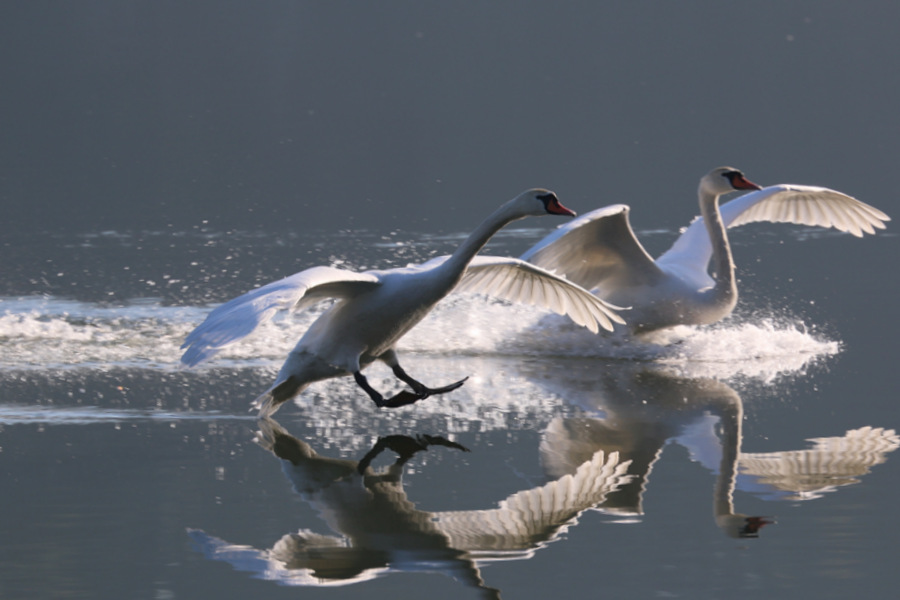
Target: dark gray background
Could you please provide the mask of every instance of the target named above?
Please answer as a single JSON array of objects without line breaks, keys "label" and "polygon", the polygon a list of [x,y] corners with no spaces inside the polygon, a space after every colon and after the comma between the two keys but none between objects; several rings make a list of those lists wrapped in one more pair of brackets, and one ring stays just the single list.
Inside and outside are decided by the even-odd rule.
[{"label": "dark gray background", "polygon": [[823,185],[850,193],[892,212],[898,141],[900,5],[888,2],[452,2],[375,2],[89,1],[65,3],[40,0],[0,4],[0,175],[1,227],[11,231],[182,228],[208,221],[212,227],[272,230],[374,226],[414,229],[469,229],[496,204],[532,185],[552,188],[578,212],[617,201],[633,204],[638,228],[680,224],[693,215],[696,180],[713,166],[733,163],[761,184],[787,182]]}]

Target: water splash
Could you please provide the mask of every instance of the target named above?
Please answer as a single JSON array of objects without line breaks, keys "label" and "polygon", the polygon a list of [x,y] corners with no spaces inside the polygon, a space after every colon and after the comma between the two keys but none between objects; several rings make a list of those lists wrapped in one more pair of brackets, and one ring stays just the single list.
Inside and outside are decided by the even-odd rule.
[{"label": "water splash", "polygon": [[[726,378],[737,375],[769,380],[784,372],[800,370],[813,360],[839,353],[840,343],[811,334],[804,324],[794,319],[758,318],[751,322],[733,319],[710,327],[679,327],[634,339],[616,335],[595,335],[561,317],[527,306],[513,305],[472,295],[455,295],[446,300],[399,343],[402,353],[446,356],[571,357],[653,362],[666,365],[686,376]],[[169,371],[179,369],[180,346],[187,333],[203,320],[211,308],[200,306],[167,306],[154,299],[143,299],[120,305],[84,303],[49,297],[0,298],[0,368],[20,370],[43,369],[137,368]],[[278,367],[297,339],[318,315],[316,310],[278,316],[241,342],[225,350],[210,363],[217,368]]]},{"label": "water splash", "polygon": [[[838,354],[841,344],[814,333],[796,317],[771,315],[745,318],[734,317],[714,325],[701,327],[681,326],[637,337],[615,334],[594,334],[564,318],[531,307],[462,295],[449,298],[441,307],[408,335],[402,342],[404,348],[422,353],[440,352],[450,346],[457,355],[545,356],[648,362],[667,366],[674,374],[686,377],[708,377],[722,379],[738,376],[770,381],[785,373],[799,371],[819,359]],[[447,346],[435,347],[434,340],[439,340]]]}]

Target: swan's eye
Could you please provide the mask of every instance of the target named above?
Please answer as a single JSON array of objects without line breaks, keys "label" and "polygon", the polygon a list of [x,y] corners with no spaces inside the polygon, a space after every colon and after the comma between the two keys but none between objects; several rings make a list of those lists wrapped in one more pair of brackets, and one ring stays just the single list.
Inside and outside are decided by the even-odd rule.
[{"label": "swan's eye", "polygon": [[535,197],[543,202],[545,208],[548,212],[552,213],[556,212],[557,207],[561,205],[558,199],[555,194],[551,192],[552,193],[539,194]]},{"label": "swan's eye", "polygon": [[554,207],[559,204],[559,200],[554,193],[536,194],[536,198],[540,200],[544,205],[545,209],[549,212],[553,212]]},{"label": "swan's eye", "polygon": [[741,185],[745,180],[743,173],[735,170],[736,171],[730,171],[723,173],[723,176],[727,178],[732,187],[739,189],[743,186]]}]

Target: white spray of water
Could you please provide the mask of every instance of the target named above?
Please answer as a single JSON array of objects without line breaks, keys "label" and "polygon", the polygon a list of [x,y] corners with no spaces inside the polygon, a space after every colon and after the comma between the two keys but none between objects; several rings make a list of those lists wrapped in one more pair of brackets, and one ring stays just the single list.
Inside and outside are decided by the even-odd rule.
[{"label": "white spray of water", "polygon": [[[405,355],[538,357],[543,356],[609,359],[663,363],[686,376],[726,378],[736,374],[768,380],[785,371],[796,371],[815,358],[837,354],[841,344],[812,335],[802,323],[770,317],[744,323],[727,321],[712,327],[679,327],[635,339],[616,335],[595,335],[563,318],[527,306],[511,305],[468,294],[450,297],[400,342],[399,349]],[[32,297],[0,300],[0,369],[67,369],[120,367],[171,370],[179,368],[180,346],[187,333],[204,319],[210,308],[165,306],[150,298],[119,306],[106,306],[52,298]],[[216,367],[278,367],[291,347],[318,315],[317,310],[279,316],[239,343],[227,348],[210,363]]]}]

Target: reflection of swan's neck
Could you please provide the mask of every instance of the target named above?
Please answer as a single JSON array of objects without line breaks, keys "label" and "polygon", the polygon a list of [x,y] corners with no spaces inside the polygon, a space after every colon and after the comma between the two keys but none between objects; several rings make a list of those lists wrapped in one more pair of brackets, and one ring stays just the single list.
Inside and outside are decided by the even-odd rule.
[{"label": "reflection of swan's neck", "polygon": [[734,514],[733,497],[742,437],[742,404],[739,402],[731,405],[720,414],[721,434],[721,455],[718,476],[716,480],[714,495],[714,509],[717,520],[721,517],[729,516]]},{"label": "reflection of swan's neck", "polygon": [[700,210],[709,235],[713,253],[712,260],[712,274],[715,280],[715,285],[713,290],[714,302],[718,305],[733,307],[737,300],[737,290],[734,273],[735,269],[725,226],[722,220],[718,204],[719,196],[711,193],[701,188],[699,194]]},{"label": "reflection of swan's neck", "polygon": [[757,537],[759,529],[773,522],[763,517],[734,513],[733,493],[735,488],[742,438],[742,404],[739,402],[731,406],[732,410],[724,410],[720,416],[722,429],[721,442],[722,450],[719,471],[714,490],[714,514],[717,525],[729,536],[742,538]]}]

